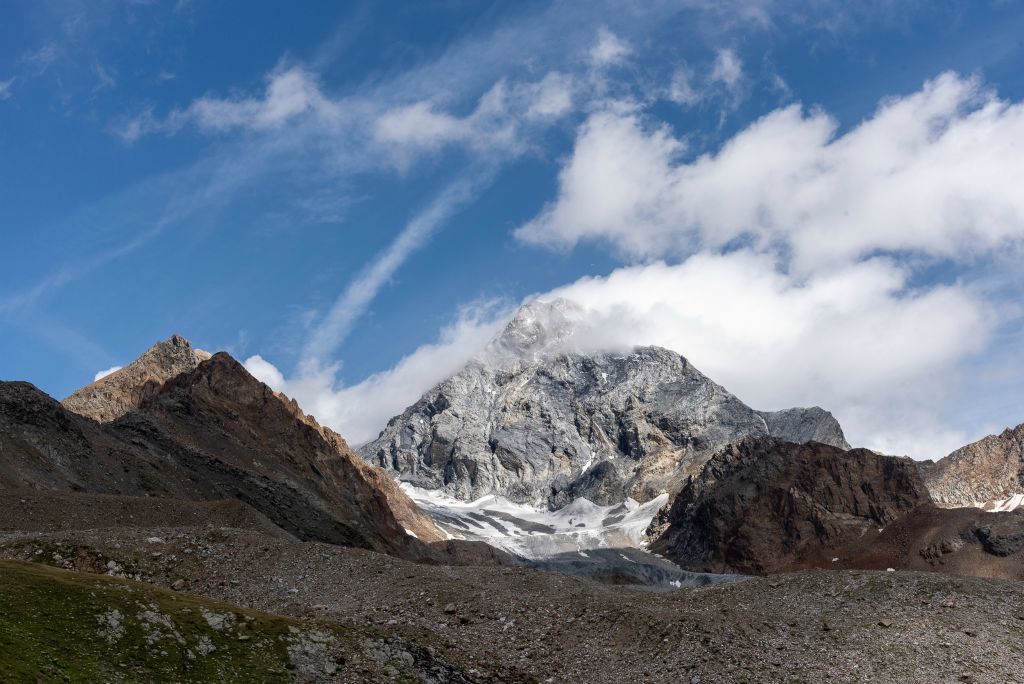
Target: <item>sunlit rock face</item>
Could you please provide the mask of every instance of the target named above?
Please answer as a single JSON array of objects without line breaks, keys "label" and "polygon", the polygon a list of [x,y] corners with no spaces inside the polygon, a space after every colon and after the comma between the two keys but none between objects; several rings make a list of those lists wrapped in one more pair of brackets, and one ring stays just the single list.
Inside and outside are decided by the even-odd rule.
[{"label": "sunlit rock face", "polygon": [[654,346],[612,351],[581,351],[574,336],[582,311],[566,300],[525,304],[500,335],[459,372],[434,387],[402,414],[392,419],[377,439],[359,449],[363,457],[393,473],[401,481],[467,502],[493,493],[515,503],[558,509],[582,497],[601,507],[631,500],[643,503],[674,490],[687,475],[695,474],[715,449],[748,436],[772,436],[799,442],[813,440],[848,449],[840,426],[830,413],[818,408],[759,413],[705,376],[677,352]]},{"label": "sunlit rock face", "polygon": [[921,464],[922,474],[932,497],[938,505],[950,507],[978,507],[993,511],[1010,511],[1024,506],[1024,423],[997,435],[990,435],[958,449],[936,463],[928,461]]}]

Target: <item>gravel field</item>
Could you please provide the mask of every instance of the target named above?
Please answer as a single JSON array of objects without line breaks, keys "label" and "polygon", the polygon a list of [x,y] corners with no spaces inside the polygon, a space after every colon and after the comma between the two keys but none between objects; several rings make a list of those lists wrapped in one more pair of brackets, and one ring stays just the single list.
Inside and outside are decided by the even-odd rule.
[{"label": "gravel field", "polygon": [[543,682],[854,682],[877,681],[934,682],[1024,682],[1024,583],[905,572],[813,571],[750,579],[661,594],[522,568],[454,567],[415,564],[381,554],[314,543],[299,543],[232,528],[156,528],[152,529],[103,529],[57,533],[7,533],[0,537],[0,556],[90,571],[121,575],[271,613],[420,631],[470,664],[469,675],[484,681],[520,677]]}]

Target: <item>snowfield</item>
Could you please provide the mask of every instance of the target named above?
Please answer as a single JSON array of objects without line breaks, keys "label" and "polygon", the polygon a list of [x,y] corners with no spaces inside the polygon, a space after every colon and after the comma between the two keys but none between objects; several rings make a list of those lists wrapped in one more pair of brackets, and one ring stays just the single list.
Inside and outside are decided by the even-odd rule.
[{"label": "snowfield", "polygon": [[582,553],[589,550],[615,548],[641,548],[645,545],[644,532],[659,509],[666,503],[668,495],[664,494],[642,504],[630,499],[615,505],[599,506],[584,498],[577,499],[570,504],[556,511],[514,503],[501,496],[488,495],[471,502],[460,501],[435,491],[422,489],[402,482],[401,487],[451,538],[482,541],[524,558],[539,559],[570,552]]}]

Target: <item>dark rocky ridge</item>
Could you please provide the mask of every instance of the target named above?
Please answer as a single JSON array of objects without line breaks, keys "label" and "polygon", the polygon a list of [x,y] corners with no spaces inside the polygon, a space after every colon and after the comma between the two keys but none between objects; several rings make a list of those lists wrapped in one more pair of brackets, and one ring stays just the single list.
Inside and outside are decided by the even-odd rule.
[{"label": "dark rocky ridge", "polygon": [[[501,561],[501,554],[469,544],[429,544],[442,536],[388,476],[352,455],[343,440],[305,416],[290,402],[258,381],[231,357],[221,352],[165,382],[155,390],[131,394],[137,406],[113,421],[101,424],[72,412],[28,383],[0,382],[0,487],[200,501],[236,499],[252,507],[280,529],[297,538],[360,547],[430,562]],[[415,527],[418,539],[404,531]]]},{"label": "dark rocky ridge", "polygon": [[642,347],[623,353],[578,353],[573,346],[573,305],[558,299],[550,303],[533,302],[523,306],[501,335],[457,374],[437,385],[399,416],[392,419],[378,438],[359,449],[363,456],[408,483],[470,501],[493,492],[516,502],[560,507],[581,496],[604,506],[630,497],[643,502],[676,488],[688,475],[695,474],[715,449],[749,436],[774,436],[793,441],[813,439],[848,449],[841,427],[831,414],[819,408],[757,412],[702,374],[680,354],[658,347]]},{"label": "dark rocky ridge", "polygon": [[807,568],[923,569],[982,576],[1024,579],[1024,513],[994,514],[974,509],[944,509],[934,506],[914,461],[857,449],[845,451],[819,443],[795,444],[764,438],[750,439],[725,447],[710,460],[700,475],[689,479],[676,498],[666,519],[667,527],[651,548],[692,571],[764,574]]}]

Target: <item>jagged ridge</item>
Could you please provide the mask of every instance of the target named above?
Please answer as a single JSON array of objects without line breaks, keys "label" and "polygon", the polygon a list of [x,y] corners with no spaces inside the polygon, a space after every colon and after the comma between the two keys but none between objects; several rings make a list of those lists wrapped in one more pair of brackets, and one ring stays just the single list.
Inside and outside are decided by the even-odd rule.
[{"label": "jagged ridge", "polygon": [[356,458],[341,438],[303,414],[296,405],[254,378],[228,354],[219,353],[156,386],[156,378],[181,365],[190,366],[196,356],[188,342],[176,337],[155,346],[112,385],[118,389],[110,412],[88,402],[82,410],[105,417],[120,412],[119,418],[101,423],[70,411],[28,383],[0,382],[0,487],[167,498],[187,501],[240,500],[256,509],[276,525],[296,537],[369,548],[414,558],[442,556],[420,542],[440,541],[442,535],[387,475]]},{"label": "jagged ridge", "polygon": [[937,504],[945,506],[974,506],[989,509],[1008,510],[1024,505],[1024,423],[996,435],[990,435],[956,450],[936,463],[922,462],[921,467],[925,482]]}]

